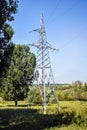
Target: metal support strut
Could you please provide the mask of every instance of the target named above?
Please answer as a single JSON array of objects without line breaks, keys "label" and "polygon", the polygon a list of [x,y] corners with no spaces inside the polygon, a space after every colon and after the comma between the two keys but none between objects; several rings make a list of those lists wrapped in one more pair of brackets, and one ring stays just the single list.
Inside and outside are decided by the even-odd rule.
[{"label": "metal support strut", "polygon": [[[38,82],[42,82],[40,83],[41,87],[39,88],[41,88],[42,104],[43,109],[43,113],[46,114],[47,110],[46,109],[46,99],[47,101],[46,96],[46,87],[47,83],[46,76],[47,78],[46,73],[47,70],[47,73],[50,73],[51,69],[51,66],[49,54],[49,50],[54,50],[52,51],[57,50],[57,51],[59,50],[51,47],[51,46],[47,41],[45,29],[44,18],[42,13],[40,21],[40,27],[37,29],[31,31],[35,31],[39,33],[39,41],[38,43],[28,44],[33,46],[36,47],[37,47],[38,51],[37,50],[36,68],[39,72],[40,71],[41,78],[40,76],[38,77]],[[59,108],[60,111],[59,101],[55,95],[54,96],[57,102],[57,104]],[[53,78],[53,82],[54,82],[53,73],[52,75],[51,73],[50,78]],[[50,88],[52,92],[53,94],[54,92],[52,88]]]}]

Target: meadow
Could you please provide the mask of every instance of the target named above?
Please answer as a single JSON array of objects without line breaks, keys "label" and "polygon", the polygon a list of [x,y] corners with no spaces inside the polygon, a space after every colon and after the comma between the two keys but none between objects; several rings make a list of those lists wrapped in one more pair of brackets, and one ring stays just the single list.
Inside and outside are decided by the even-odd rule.
[{"label": "meadow", "polygon": [[41,105],[35,106],[37,105],[33,105],[30,107],[29,108],[26,101],[19,101],[19,106],[17,107],[14,106],[14,102],[10,101],[5,101],[1,100],[0,103],[0,130],[87,130],[87,102],[79,101],[61,101],[60,104],[61,110],[59,113],[58,109],[57,104],[52,104],[52,103],[47,105],[47,114],[45,115],[43,114],[42,107]]}]

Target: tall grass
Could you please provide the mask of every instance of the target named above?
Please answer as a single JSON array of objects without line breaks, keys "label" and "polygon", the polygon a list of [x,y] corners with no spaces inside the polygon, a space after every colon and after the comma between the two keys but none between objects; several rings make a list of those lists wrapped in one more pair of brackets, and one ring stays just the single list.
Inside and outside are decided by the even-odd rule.
[{"label": "tall grass", "polygon": [[14,102],[10,101],[11,102],[7,102],[2,100],[1,102],[0,100],[0,130],[4,129],[5,130],[87,130],[87,102],[73,101],[64,101],[60,102],[61,112],[58,111],[58,109],[57,104],[48,104],[47,107],[47,114],[45,115],[43,115],[42,106],[35,106],[35,105],[28,108],[27,103],[26,101],[20,101],[18,107],[14,107]]}]

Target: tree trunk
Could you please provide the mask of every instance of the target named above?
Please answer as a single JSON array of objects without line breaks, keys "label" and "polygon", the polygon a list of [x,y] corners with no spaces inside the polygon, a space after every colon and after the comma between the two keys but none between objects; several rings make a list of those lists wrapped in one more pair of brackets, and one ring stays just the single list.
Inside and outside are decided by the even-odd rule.
[{"label": "tree trunk", "polygon": [[18,105],[18,101],[16,99],[15,103],[15,107],[19,106]]}]

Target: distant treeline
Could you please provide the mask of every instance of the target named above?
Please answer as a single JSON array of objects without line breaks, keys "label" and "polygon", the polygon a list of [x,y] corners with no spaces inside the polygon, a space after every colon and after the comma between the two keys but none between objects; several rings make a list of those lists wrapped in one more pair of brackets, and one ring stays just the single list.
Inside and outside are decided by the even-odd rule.
[{"label": "distant treeline", "polygon": [[[49,88],[47,84],[46,87],[46,95],[47,103],[56,103],[56,101],[53,94],[51,90],[53,89],[57,98],[61,101],[79,101],[77,100],[82,101],[87,101],[87,83],[84,83],[79,80],[75,81],[74,83],[70,84],[51,84]],[[41,85],[38,87],[31,87],[30,92],[29,90],[29,95],[28,97],[30,102],[33,103],[38,104],[36,103],[41,104],[42,100],[41,102],[41,98],[40,89]]]}]

